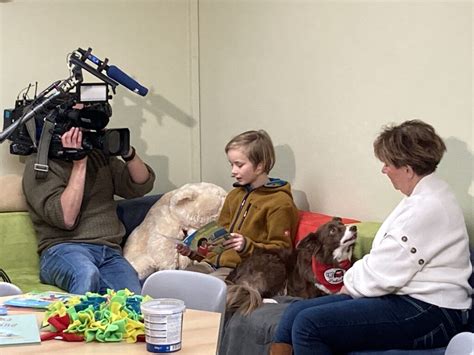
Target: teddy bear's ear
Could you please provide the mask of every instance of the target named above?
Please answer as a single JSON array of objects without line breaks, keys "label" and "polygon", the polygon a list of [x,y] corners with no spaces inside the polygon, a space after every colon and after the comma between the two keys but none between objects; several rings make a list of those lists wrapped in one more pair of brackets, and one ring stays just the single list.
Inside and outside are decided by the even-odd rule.
[{"label": "teddy bear's ear", "polygon": [[171,207],[177,207],[181,206],[186,203],[187,203],[196,199],[199,193],[195,190],[187,189],[182,188],[177,190],[175,194],[171,197],[170,202]]}]

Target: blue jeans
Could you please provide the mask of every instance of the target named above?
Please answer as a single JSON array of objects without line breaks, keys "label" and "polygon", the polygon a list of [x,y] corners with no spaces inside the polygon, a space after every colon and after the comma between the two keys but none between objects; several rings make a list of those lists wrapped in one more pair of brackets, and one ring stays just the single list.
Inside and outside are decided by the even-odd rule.
[{"label": "blue jeans", "polygon": [[274,337],[274,342],[292,344],[295,355],[314,354],[322,355],[360,350],[383,349],[426,349],[446,346],[451,338],[462,330],[465,311],[442,308],[420,301],[408,296],[389,295],[380,297],[352,299],[349,295],[331,295],[322,297],[294,302],[288,306],[281,319]]},{"label": "blue jeans", "polygon": [[42,282],[55,285],[71,293],[78,294],[83,294],[89,291],[94,292],[105,293],[108,288],[115,290],[127,288],[136,294],[141,294],[141,287],[137,273],[127,260],[123,257],[119,251],[104,245],[100,245],[84,243],[62,243],[53,246],[42,252],[40,260],[40,278]]}]

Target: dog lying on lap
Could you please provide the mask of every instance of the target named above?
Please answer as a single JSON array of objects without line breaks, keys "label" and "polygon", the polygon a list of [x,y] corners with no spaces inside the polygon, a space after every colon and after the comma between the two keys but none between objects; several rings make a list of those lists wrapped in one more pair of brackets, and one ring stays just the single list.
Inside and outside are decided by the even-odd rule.
[{"label": "dog lying on lap", "polygon": [[232,313],[237,311],[244,315],[248,315],[263,303],[263,299],[283,295],[310,298],[338,292],[343,284],[343,275],[350,266],[350,261],[357,235],[357,226],[347,226],[343,224],[341,218],[336,217],[320,227],[314,232],[310,233],[292,250],[258,250],[252,255],[241,262],[238,267],[231,272],[225,281],[229,284],[227,295],[227,311]]}]

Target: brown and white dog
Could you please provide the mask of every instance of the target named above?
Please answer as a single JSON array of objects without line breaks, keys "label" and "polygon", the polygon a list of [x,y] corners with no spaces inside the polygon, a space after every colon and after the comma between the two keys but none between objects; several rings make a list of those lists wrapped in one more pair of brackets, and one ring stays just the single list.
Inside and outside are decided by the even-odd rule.
[{"label": "brown and white dog", "polygon": [[258,250],[252,255],[241,262],[238,267],[231,272],[226,280],[228,284],[227,297],[227,312],[237,312],[247,315],[262,304],[264,298],[270,298],[280,295],[285,295],[310,298],[328,294],[337,293],[343,285],[343,275],[350,266],[350,261],[357,234],[357,226],[345,226],[342,222],[341,218],[335,217],[299,242],[297,246],[293,251],[285,250],[274,251],[270,250]]}]

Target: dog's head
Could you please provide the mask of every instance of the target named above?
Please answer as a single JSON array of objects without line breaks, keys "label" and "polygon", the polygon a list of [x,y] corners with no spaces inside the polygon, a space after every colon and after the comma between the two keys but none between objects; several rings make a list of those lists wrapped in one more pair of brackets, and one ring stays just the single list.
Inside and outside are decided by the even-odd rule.
[{"label": "dog's head", "polygon": [[343,260],[351,259],[353,249],[357,236],[357,227],[353,225],[351,226],[347,226],[342,223],[342,219],[338,217],[334,217],[332,220],[319,227],[316,232],[311,233],[298,244],[297,249],[308,253],[315,257],[319,261],[326,264],[337,264]]},{"label": "dog's head", "polygon": [[351,265],[348,261],[351,257],[357,234],[357,228],[354,226],[345,226],[342,222],[341,218],[335,217],[332,220],[321,226],[314,232],[307,235],[297,246],[294,255],[296,259],[293,270],[290,275],[288,286],[288,293],[293,296],[297,296],[305,298],[311,298],[331,293],[334,293],[323,285],[317,274],[319,274],[319,269],[318,265],[323,266],[325,270],[334,270],[342,267],[342,264]]}]

